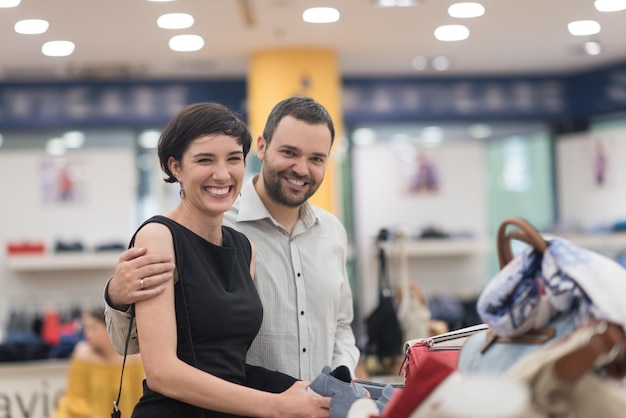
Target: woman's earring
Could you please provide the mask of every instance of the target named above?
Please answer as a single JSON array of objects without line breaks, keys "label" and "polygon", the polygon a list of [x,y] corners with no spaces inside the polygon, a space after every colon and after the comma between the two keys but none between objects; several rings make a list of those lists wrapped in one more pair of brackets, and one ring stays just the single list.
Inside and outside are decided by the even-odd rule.
[{"label": "woman's earring", "polygon": [[183,188],[181,186],[181,190],[180,188],[179,193],[180,199],[184,199],[185,197],[185,193]]}]

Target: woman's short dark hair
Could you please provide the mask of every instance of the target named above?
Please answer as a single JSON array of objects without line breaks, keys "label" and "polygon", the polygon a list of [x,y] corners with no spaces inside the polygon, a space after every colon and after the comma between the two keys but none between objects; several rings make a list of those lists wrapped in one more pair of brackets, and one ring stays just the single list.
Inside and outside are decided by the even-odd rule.
[{"label": "woman's short dark hair", "polygon": [[190,105],[181,110],[167,125],[161,134],[158,146],[158,155],[161,167],[167,176],[163,180],[169,183],[178,182],[169,168],[168,160],[171,157],[180,162],[184,153],[192,141],[202,136],[219,133],[237,138],[237,143],[243,146],[244,160],[250,150],[252,139],[249,129],[239,116],[222,104],[211,102],[203,102]]},{"label": "woman's short dark hair", "polygon": [[331,117],[325,107],[311,98],[299,96],[294,96],[283,100],[274,106],[267,119],[263,133],[264,140],[268,145],[271,141],[275,130],[280,121],[287,116],[291,116],[296,119],[315,125],[320,124],[325,124],[329,129],[331,136],[331,146],[334,140],[335,132],[334,124]]}]

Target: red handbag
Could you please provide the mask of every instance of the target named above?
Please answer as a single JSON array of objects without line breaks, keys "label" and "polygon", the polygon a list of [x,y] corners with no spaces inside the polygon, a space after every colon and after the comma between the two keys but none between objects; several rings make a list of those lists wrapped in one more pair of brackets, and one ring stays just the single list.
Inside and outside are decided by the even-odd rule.
[{"label": "red handbag", "polygon": [[405,355],[399,375],[404,372],[404,385],[396,389],[380,417],[385,418],[407,418],[418,408],[421,403],[431,395],[436,388],[452,374],[457,371],[457,361],[461,348],[468,337],[488,327],[484,324],[480,324],[426,338],[415,339],[407,341],[404,346]]},{"label": "red handbag", "polygon": [[427,358],[432,357],[436,357],[439,363],[445,364],[453,369],[457,370],[457,364],[460,351],[467,339],[476,333],[487,329],[489,327],[485,324],[479,324],[427,338],[416,339],[407,341],[404,346],[405,357],[399,374],[404,374],[405,386],[407,382],[418,376],[418,371],[423,365]]}]

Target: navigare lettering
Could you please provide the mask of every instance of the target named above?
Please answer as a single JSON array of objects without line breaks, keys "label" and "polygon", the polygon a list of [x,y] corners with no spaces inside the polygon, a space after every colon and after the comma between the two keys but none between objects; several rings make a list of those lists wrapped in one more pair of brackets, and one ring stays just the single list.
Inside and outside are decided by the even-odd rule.
[{"label": "navigare lettering", "polygon": [[50,418],[54,413],[57,404],[63,393],[63,389],[50,390],[47,383],[44,379],[39,390],[36,389],[29,392],[21,391],[19,392],[0,389],[0,418]]}]

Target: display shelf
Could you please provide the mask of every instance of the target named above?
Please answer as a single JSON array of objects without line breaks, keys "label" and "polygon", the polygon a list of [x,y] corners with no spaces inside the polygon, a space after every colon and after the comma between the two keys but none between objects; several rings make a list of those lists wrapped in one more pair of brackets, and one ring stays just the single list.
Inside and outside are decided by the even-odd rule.
[{"label": "display shelf", "polygon": [[[412,258],[423,257],[468,256],[481,254],[487,252],[489,248],[487,241],[479,239],[446,239],[428,238],[430,239],[408,241],[406,245],[406,252],[407,256]],[[382,244],[387,253],[391,256],[397,255],[399,247],[397,243],[390,242]]]},{"label": "display shelf", "polygon": [[115,268],[121,252],[115,251],[107,251],[99,253],[70,253],[31,255],[15,255],[7,256],[6,261],[8,268],[14,271],[19,272],[52,271],[75,270],[94,270]]},{"label": "display shelf", "polygon": [[[570,241],[575,244],[593,251],[612,250],[626,250],[626,232],[621,232],[617,233],[576,234],[566,233],[555,234],[551,236],[561,237]],[[551,235],[547,234],[545,235],[548,237]]]}]

